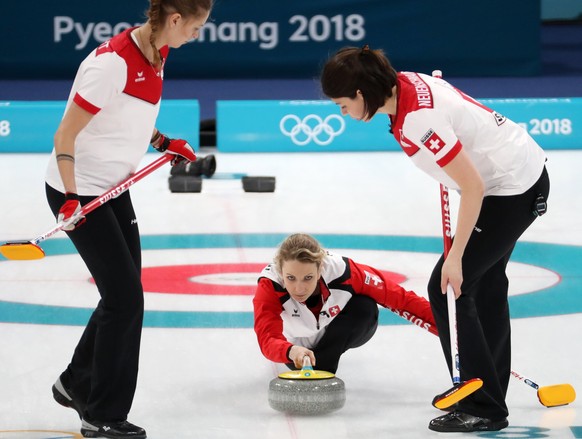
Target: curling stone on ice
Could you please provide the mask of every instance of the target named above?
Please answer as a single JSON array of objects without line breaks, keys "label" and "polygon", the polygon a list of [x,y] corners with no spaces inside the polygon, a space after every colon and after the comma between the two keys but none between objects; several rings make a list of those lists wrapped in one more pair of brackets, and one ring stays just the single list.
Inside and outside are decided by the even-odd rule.
[{"label": "curling stone on ice", "polygon": [[332,373],[313,369],[308,356],[306,356],[302,370],[284,372],[270,382],[268,395],[269,405],[274,409],[288,414],[301,415],[316,415],[328,413],[342,408],[345,403],[345,385],[343,381]]},{"label": "curling stone on ice", "polygon": [[171,168],[169,180],[169,187],[171,192],[189,192],[200,193],[202,189],[202,176],[209,178],[214,175],[216,168],[216,160],[213,154],[205,157],[199,157],[195,162],[188,162],[182,161],[177,163]]},{"label": "curling stone on ice", "polygon": [[244,192],[263,192],[261,193],[273,192],[275,191],[276,181],[276,177],[272,176],[242,176],[242,184]]}]

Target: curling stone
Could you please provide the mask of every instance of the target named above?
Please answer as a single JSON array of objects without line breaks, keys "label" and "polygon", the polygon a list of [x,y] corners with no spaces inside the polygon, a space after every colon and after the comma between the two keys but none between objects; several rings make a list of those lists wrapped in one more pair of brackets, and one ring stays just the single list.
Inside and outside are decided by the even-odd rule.
[{"label": "curling stone", "polygon": [[200,177],[196,177],[187,175],[171,175],[168,180],[169,184],[169,188],[172,193],[200,193],[202,189],[202,180]]},{"label": "curling stone", "polygon": [[242,179],[242,184],[244,192],[274,192],[275,190],[276,178],[272,176],[243,176]]},{"label": "curling stone", "polygon": [[305,357],[303,368],[299,371],[291,371],[282,373],[270,382],[268,395],[269,405],[275,410],[294,415],[322,415],[340,409],[344,406],[346,398],[345,393],[345,385],[343,381],[332,373],[324,371],[314,370],[310,364],[309,357]]}]

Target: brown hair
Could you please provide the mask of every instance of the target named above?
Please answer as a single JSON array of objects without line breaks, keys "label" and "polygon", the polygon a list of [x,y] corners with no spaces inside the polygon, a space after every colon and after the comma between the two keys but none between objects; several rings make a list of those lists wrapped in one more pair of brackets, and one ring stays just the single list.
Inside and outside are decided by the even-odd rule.
[{"label": "brown hair", "polygon": [[154,65],[159,66],[161,62],[159,51],[154,42],[158,31],[162,27],[165,20],[170,14],[177,13],[181,14],[185,18],[196,17],[208,13],[212,8],[213,4],[213,0],[150,0],[150,6],[146,13],[148,19],[152,30],[150,37],[150,45],[152,46],[154,55]]},{"label": "brown hair", "polygon": [[381,49],[371,50],[367,44],[361,48],[351,47],[345,47],[341,49],[334,55],[328,59],[323,68],[320,79],[323,93],[330,98],[337,98],[346,97],[355,99],[358,89],[362,94],[364,101],[364,116],[369,119],[375,115],[378,109],[384,105],[386,100],[394,95],[392,90],[397,80],[397,73],[384,53]]},{"label": "brown hair", "polygon": [[315,263],[319,269],[324,258],[325,252],[318,241],[310,235],[300,233],[289,235],[283,242],[282,242],[274,259],[277,270],[281,273],[283,262],[295,260],[305,263]]}]

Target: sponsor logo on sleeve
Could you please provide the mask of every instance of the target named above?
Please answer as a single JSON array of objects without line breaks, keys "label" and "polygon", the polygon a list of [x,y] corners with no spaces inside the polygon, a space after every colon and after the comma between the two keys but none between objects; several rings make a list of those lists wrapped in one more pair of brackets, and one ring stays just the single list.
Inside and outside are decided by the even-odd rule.
[{"label": "sponsor logo on sleeve", "polygon": [[495,111],[492,112],[492,113],[495,119],[496,124],[499,126],[500,126],[507,121],[506,117]]}]

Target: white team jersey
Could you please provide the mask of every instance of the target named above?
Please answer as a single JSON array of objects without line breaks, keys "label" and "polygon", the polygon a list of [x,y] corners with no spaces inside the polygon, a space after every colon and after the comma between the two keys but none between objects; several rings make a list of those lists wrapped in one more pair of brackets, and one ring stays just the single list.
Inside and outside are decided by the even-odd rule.
[{"label": "white team jersey", "polygon": [[[143,55],[130,33],[132,29],[128,29],[100,46],[89,54],[81,64],[78,70],[67,104],[67,110],[73,102],[94,115],[90,122],[77,136],[75,144],[75,175],[78,195],[99,195],[114,186],[134,172],[147,150],[159,109],[162,87],[162,73],[156,70]],[[64,192],[64,187],[58,170],[54,149],[46,172],[46,182],[55,189]],[[167,47],[162,51],[167,54]]]},{"label": "white team jersey", "polygon": [[[283,334],[290,343],[308,348],[315,347],[325,332],[326,328],[341,311],[352,297],[352,293],[345,288],[328,287],[337,279],[344,275],[348,267],[345,259],[340,256],[328,252],[322,263],[321,277],[329,289],[329,296],[323,298],[323,305],[318,319],[306,305],[295,300],[290,296],[282,305],[281,317],[283,321]],[[273,265],[268,265],[260,275],[266,277],[283,286],[283,280]]]},{"label": "white team jersey", "polygon": [[[311,296],[308,300],[309,304],[297,302],[285,288],[284,280],[273,264],[266,267],[261,274],[253,301],[254,315],[254,327],[261,350],[266,357],[276,362],[289,362],[288,353],[291,346],[295,344],[310,348],[316,346],[325,332],[327,327],[345,308],[354,294],[366,296],[372,299],[379,305],[390,309],[414,323],[422,326],[431,332],[436,333],[434,321],[429,302],[412,292],[406,290],[388,278],[380,271],[370,266],[358,263],[348,258],[327,252],[321,267],[321,277],[318,281],[319,294]],[[311,303],[315,300],[322,303]]]},{"label": "white team jersey", "polygon": [[415,165],[451,189],[459,189],[458,185],[441,169],[457,155],[461,148],[466,151],[479,172],[485,184],[485,195],[515,195],[523,193],[533,185],[541,175],[546,158],[544,152],[524,129],[505,117],[481,104],[441,79],[413,72],[398,73],[398,93],[397,114],[391,118],[393,135]]}]

